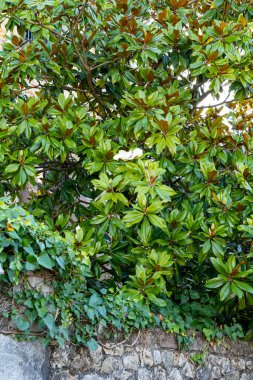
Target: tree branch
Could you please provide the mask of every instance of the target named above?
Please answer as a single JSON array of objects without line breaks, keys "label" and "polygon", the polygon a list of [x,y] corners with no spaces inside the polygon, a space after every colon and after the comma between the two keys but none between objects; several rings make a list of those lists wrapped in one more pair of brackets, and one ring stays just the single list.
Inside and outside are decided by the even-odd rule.
[{"label": "tree branch", "polygon": [[205,106],[197,106],[192,108],[193,110],[196,109],[200,109],[213,108],[218,107],[222,105],[231,103],[244,101],[246,100],[253,99],[253,96],[248,97],[243,99],[237,99],[226,101],[226,100],[221,102],[217,104]]}]

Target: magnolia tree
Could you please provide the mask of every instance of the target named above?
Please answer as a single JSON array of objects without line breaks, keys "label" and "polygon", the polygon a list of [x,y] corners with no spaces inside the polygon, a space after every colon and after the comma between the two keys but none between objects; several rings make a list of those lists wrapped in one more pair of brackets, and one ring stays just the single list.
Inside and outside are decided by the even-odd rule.
[{"label": "magnolia tree", "polygon": [[[197,289],[205,294],[217,294],[225,310],[247,310],[246,316],[253,304],[253,282],[252,255],[253,219],[252,94],[253,90],[252,29],[253,4],[251,0],[168,0],[164,1],[104,0],[85,1],[71,0],[1,0],[2,22],[7,30],[0,57],[1,120],[0,129],[0,193],[22,201],[23,191],[30,191],[24,207],[36,217],[61,234],[75,234],[75,245],[84,259],[90,258],[93,278],[106,281],[113,287],[120,283],[126,295],[164,307],[167,296],[175,297],[186,289]],[[225,88],[229,98],[220,101]],[[211,98],[210,106],[204,101]]]}]

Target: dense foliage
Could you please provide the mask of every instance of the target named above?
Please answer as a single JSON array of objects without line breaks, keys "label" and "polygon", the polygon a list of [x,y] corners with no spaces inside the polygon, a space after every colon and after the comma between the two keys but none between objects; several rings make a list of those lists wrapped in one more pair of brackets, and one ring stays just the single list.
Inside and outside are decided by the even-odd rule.
[{"label": "dense foliage", "polygon": [[[204,309],[204,299],[210,299],[214,312],[211,316],[219,323],[241,322],[248,330],[248,337],[252,335],[253,285],[253,162],[252,91],[253,69],[252,48],[253,8],[252,1],[228,0],[111,1],[43,0],[1,0],[2,23],[6,22],[6,37],[0,56],[0,157],[1,195],[9,195],[13,201],[20,200],[24,208],[47,226],[39,241],[34,236],[31,219],[21,235],[15,232],[15,226],[4,216],[0,230],[2,243],[0,258],[3,268],[3,284],[18,282],[18,273],[40,272],[42,266],[53,275],[55,271],[72,283],[71,288],[60,286],[58,293],[76,295],[77,310],[68,305],[70,317],[78,320],[78,307],[89,303],[88,293],[78,291],[80,282],[91,291],[101,292],[108,309],[115,298],[115,312],[122,307],[121,302],[152,310],[153,314],[170,314],[175,304],[185,305],[179,314],[193,303],[190,294],[198,294],[199,309]],[[213,102],[211,106],[200,103],[212,95]],[[224,88],[230,100],[219,100]]]},{"label": "dense foliage", "polygon": [[[116,291],[95,279],[90,270],[90,261],[88,256],[84,257],[82,251],[75,246],[80,242],[80,228],[76,233],[68,234],[68,239],[64,239],[59,233],[50,231],[48,227],[41,223],[36,222],[32,216],[19,206],[12,206],[9,200],[1,198],[0,203],[1,278],[0,289],[1,302],[0,309],[1,320],[0,327],[0,332],[40,338],[46,343],[53,339],[63,344],[65,340],[70,340],[75,343],[83,343],[92,349],[96,349],[100,336],[105,337],[104,331],[101,335],[101,327],[106,329],[106,337],[118,339],[118,334],[129,337],[136,329],[160,327],[177,334],[179,344],[183,347],[193,341],[194,331],[201,331],[208,340],[221,339],[225,334],[234,339],[243,336],[242,327],[237,323],[217,325],[218,310],[214,296],[209,299],[194,290],[186,290],[176,295],[177,299],[175,303],[166,296],[166,305],[158,308],[123,296],[120,290]],[[225,323],[227,318],[222,318]]]}]

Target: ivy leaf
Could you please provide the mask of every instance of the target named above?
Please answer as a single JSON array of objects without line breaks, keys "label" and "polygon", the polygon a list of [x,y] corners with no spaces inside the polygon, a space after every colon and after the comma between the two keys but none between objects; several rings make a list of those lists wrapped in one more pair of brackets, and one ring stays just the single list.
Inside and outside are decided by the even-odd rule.
[{"label": "ivy leaf", "polygon": [[42,254],[41,256],[37,257],[37,261],[39,265],[48,269],[52,269],[54,265],[54,262],[53,261],[48,254]]},{"label": "ivy leaf", "polygon": [[90,338],[90,340],[86,342],[86,345],[90,350],[95,351],[97,350],[99,346],[97,342],[93,337],[91,340]]},{"label": "ivy leaf", "polygon": [[30,324],[29,322],[24,320],[21,316],[17,316],[17,317],[14,321],[17,327],[20,331],[24,331],[28,329],[29,329]]}]

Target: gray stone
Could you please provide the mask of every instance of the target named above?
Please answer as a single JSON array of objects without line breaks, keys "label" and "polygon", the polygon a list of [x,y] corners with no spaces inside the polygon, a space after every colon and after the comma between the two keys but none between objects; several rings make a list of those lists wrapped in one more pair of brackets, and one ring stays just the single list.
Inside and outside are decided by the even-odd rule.
[{"label": "gray stone", "polygon": [[[211,348],[206,349],[205,364],[195,368],[191,359],[191,352],[187,354],[173,349],[162,349],[157,343],[162,336],[164,340],[167,335],[149,332],[146,340],[144,330],[140,335],[139,340],[132,347],[129,342],[112,348],[104,348],[100,346],[96,352],[91,351],[82,345],[77,347],[67,342],[62,348],[53,346],[48,350],[38,343],[28,342],[18,342],[8,336],[0,335],[0,380],[138,380],[189,380],[193,379],[200,380],[253,380],[253,365],[252,344],[226,341],[220,348],[215,351]],[[143,336],[144,341],[140,340]]]},{"label": "gray stone", "polygon": [[251,378],[250,375],[250,374],[243,373],[240,378],[240,380],[252,380],[253,378],[253,373]]},{"label": "gray stone", "polygon": [[119,346],[118,346],[114,348],[103,348],[104,353],[107,355],[118,356],[122,356],[124,353],[124,347],[125,346],[121,345]]},{"label": "gray stone", "polygon": [[246,364],[247,369],[253,370],[253,360],[248,360],[247,359]]},{"label": "gray stone", "polygon": [[91,360],[91,368],[95,370],[96,371],[100,370],[103,359],[103,355],[102,348],[100,345],[96,351],[89,351],[89,355]]},{"label": "gray stone", "polygon": [[214,355],[213,356],[212,354],[208,356],[208,362],[209,362],[211,366],[221,366],[222,360],[225,358],[221,357]]},{"label": "gray stone", "polygon": [[94,373],[95,374],[91,374],[85,375],[84,376],[79,379],[81,380],[102,380],[104,379],[100,376]]},{"label": "gray stone", "polygon": [[239,371],[233,371],[229,373],[228,373],[225,378],[227,380],[240,380],[240,375]]},{"label": "gray stone", "polygon": [[153,355],[151,350],[149,349],[144,348],[142,352],[141,359],[141,363],[144,367],[146,365],[152,367],[154,363]]},{"label": "gray stone", "polygon": [[102,364],[101,371],[103,373],[109,374],[113,374],[116,377],[120,376],[123,370],[123,366],[121,360],[111,356],[109,356],[105,358]]},{"label": "gray stone", "polygon": [[221,372],[223,374],[225,374],[230,371],[231,367],[230,369],[230,360],[227,358],[223,357],[222,359],[221,357],[221,364],[220,362]]},{"label": "gray stone", "polygon": [[188,362],[187,362],[183,368],[182,373],[188,378],[193,379],[194,377],[194,368],[192,364]]},{"label": "gray stone", "polygon": [[127,371],[123,371],[121,374],[120,380],[124,380],[133,379],[133,374],[131,372]]},{"label": "gray stone", "polygon": [[154,350],[153,354],[154,362],[155,365],[160,364],[162,363],[161,352],[158,350]]},{"label": "gray stone", "polygon": [[0,380],[43,380],[43,364],[46,359],[46,351],[44,347],[38,343],[30,342],[16,342],[13,338],[4,335],[0,335]]},{"label": "gray stone", "polygon": [[52,293],[53,293],[54,289],[50,283],[50,279],[48,280],[46,279],[42,276],[37,275],[32,272],[29,271],[27,277],[27,281],[31,288],[37,291],[42,293],[45,297],[46,296]]},{"label": "gray stone", "polygon": [[154,368],[154,379],[157,380],[165,380],[167,379],[166,374],[166,372],[162,367],[158,366]]},{"label": "gray stone", "polygon": [[179,367],[183,367],[187,361],[187,359],[185,355],[181,353],[175,352],[174,355],[174,360],[173,362],[174,366]]},{"label": "gray stone", "polygon": [[156,338],[158,347],[165,348],[173,349],[177,349],[177,345],[175,337],[171,334],[167,334],[167,333],[163,331],[159,331],[156,335]]},{"label": "gray stone", "polygon": [[162,357],[162,361],[167,371],[170,371],[173,365],[173,352],[169,351],[162,351],[161,355]]},{"label": "gray stone", "polygon": [[51,357],[51,361],[52,361],[51,367],[54,369],[57,369],[57,372],[61,372],[59,370],[63,368],[68,366],[69,360],[69,356],[70,346],[67,344],[66,344],[62,347],[57,347],[55,348]]},{"label": "gray stone", "polygon": [[153,375],[151,371],[145,368],[140,368],[138,371],[138,380],[152,380],[154,379]]},{"label": "gray stone", "polygon": [[71,363],[71,366],[76,370],[81,370],[84,366],[84,361],[82,357],[78,356],[74,357]]},{"label": "gray stone", "polygon": [[215,380],[220,380],[221,378],[221,368],[217,366],[214,366],[212,369],[211,375],[210,379]]},{"label": "gray stone", "polygon": [[191,345],[191,351],[203,351],[207,345],[207,343],[206,341],[201,334],[197,333],[195,336],[195,339],[193,345]]},{"label": "gray stone", "polygon": [[169,375],[167,379],[170,380],[182,380],[182,377],[178,369],[174,368],[173,368]]},{"label": "gray stone", "polygon": [[206,368],[201,366],[196,369],[196,380],[210,380],[211,378],[211,370],[210,368]]},{"label": "gray stone", "polygon": [[78,377],[76,376],[71,375],[67,369],[66,371],[62,371],[59,373],[55,374],[53,380],[78,380]]},{"label": "gray stone", "polygon": [[139,359],[137,354],[138,353],[134,352],[130,354],[126,354],[123,358],[123,364],[125,369],[132,370],[138,370],[139,363]]},{"label": "gray stone", "polygon": [[243,359],[239,359],[237,357],[236,359],[232,359],[231,362],[232,367],[237,370],[241,371],[245,370],[246,366],[246,364],[244,360]]}]

